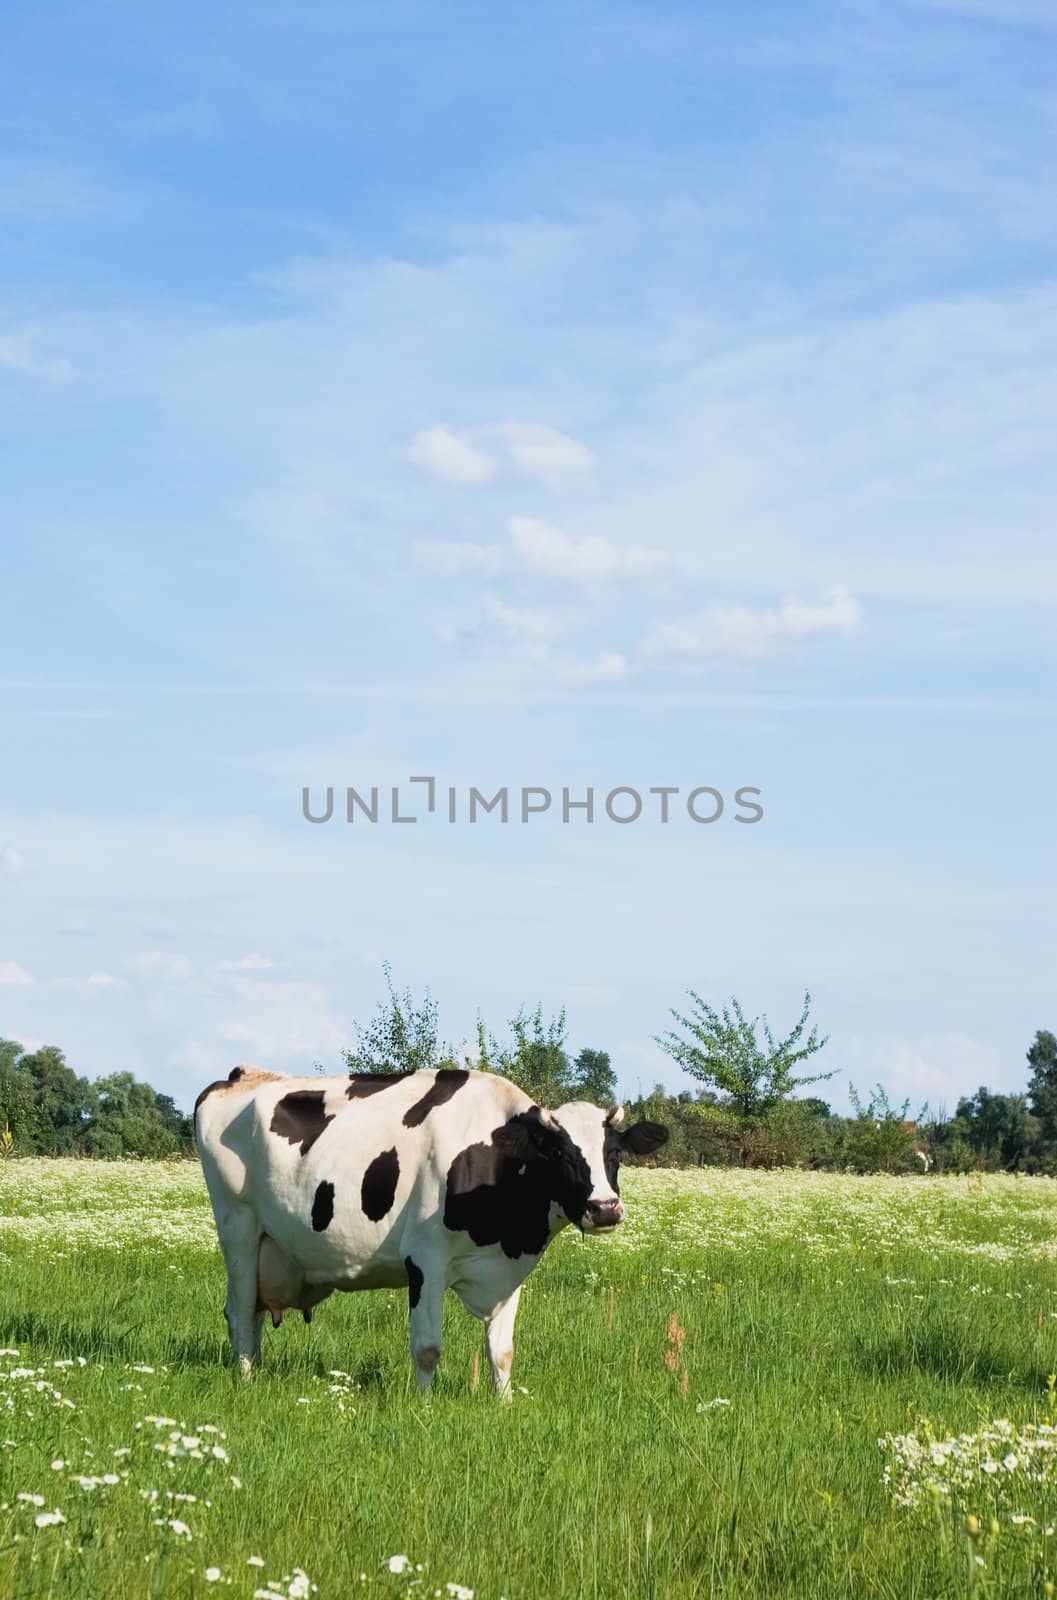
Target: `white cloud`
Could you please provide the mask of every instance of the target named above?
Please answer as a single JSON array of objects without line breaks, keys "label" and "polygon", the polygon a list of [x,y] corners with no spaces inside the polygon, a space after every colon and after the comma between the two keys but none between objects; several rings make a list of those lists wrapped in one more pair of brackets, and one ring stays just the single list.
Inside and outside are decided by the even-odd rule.
[{"label": "white cloud", "polygon": [[[513,420],[485,425],[459,431],[442,424],[418,431],[404,455],[428,475],[457,486],[478,487],[492,480],[501,467],[554,488],[571,475],[582,474],[594,465],[591,454],[582,442],[550,426]],[[506,457],[502,463],[497,458],[497,453]]]},{"label": "white cloud", "polygon": [[520,561],[529,569],[549,576],[583,582],[622,578],[639,578],[651,576],[668,566],[668,559],[663,552],[645,547],[617,547],[603,537],[593,536],[577,542],[560,530],[533,518],[517,516],[510,518],[508,524],[513,550]]},{"label": "white cloud", "polygon": [[266,1063],[289,1057],[315,1057],[328,1052],[334,1054],[350,1040],[350,1030],[330,1008],[328,991],[323,985],[300,982],[270,983],[246,977],[230,977],[228,986],[244,1005],[218,1022],[214,1030],[218,1038],[247,1049],[256,1059]]},{"label": "white cloud", "polygon": [[127,981],[101,969],[90,972],[86,978],[63,978],[51,980],[51,987],[68,990],[87,996],[117,989],[128,988]]},{"label": "white cloud", "polygon": [[11,371],[27,376],[55,381],[61,381],[71,378],[73,371],[72,364],[64,358],[42,358],[35,355],[28,340],[14,335],[0,335],[0,369]]},{"label": "white cloud", "polygon": [[456,486],[478,486],[490,480],[496,473],[496,462],[467,438],[442,424],[421,431],[416,434],[406,453],[408,459],[429,475]]},{"label": "white cloud", "polygon": [[583,663],[568,663],[559,667],[559,675],[566,680],[572,682],[586,683],[618,681],[627,677],[632,670],[626,658],[617,652],[601,651],[594,661]]},{"label": "white cloud", "polygon": [[417,542],[413,547],[414,560],[434,571],[447,574],[480,570],[494,575],[502,571],[520,569],[552,578],[582,583],[640,579],[656,575],[671,567],[670,558],[660,549],[638,546],[620,546],[599,535],[577,541],[559,529],[532,517],[514,516],[508,519],[509,547],[464,541]]},{"label": "white cloud", "polygon": [[558,630],[557,620],[543,612],[510,608],[494,596],[486,596],[484,603],[485,615],[488,623],[501,630],[509,640],[525,650],[529,655],[537,657],[544,655],[549,641]]},{"label": "white cloud", "polygon": [[777,610],[768,611],[734,607],[712,607],[685,621],[660,624],[644,640],[644,649],[648,654],[683,657],[727,656],[755,660],[772,654],[791,642],[818,635],[850,635],[858,629],[862,619],[862,606],[845,588],[835,588],[816,604],[790,598]]},{"label": "white cloud", "polygon": [[169,1055],[169,1063],[174,1066],[190,1068],[192,1073],[197,1077],[218,1079],[227,1076],[232,1064],[230,1051],[222,1044],[204,1044],[197,1040],[190,1040]]},{"label": "white cloud", "polygon": [[13,962],[0,962],[0,985],[21,986],[30,986],[34,981],[32,975],[24,968]]},{"label": "white cloud", "polygon": [[264,954],[253,952],[239,958],[218,963],[218,971],[223,973],[232,972],[255,971],[267,970],[273,968],[276,964],[272,958]]},{"label": "white cloud", "polygon": [[972,1094],[980,1084],[994,1085],[1000,1078],[1001,1056],[997,1050],[982,1045],[970,1037],[955,1032],[909,1039],[889,1038],[867,1045],[855,1040],[850,1048],[851,1061],[846,1076],[864,1102],[878,1082],[897,1108],[909,1098],[908,1116],[915,1117],[926,1101],[934,1113],[942,1108],[952,1113],[960,1096]]},{"label": "white cloud", "polygon": [[130,969],[143,975],[156,975],[168,981],[180,981],[189,978],[192,973],[191,963],[187,957],[160,951],[150,951],[128,958],[125,964]]},{"label": "white cloud", "polygon": [[524,475],[554,486],[571,474],[583,473],[593,467],[593,458],[585,445],[570,436],[548,426],[511,421],[502,424],[500,430],[506,442],[512,464]]},{"label": "white cloud", "polygon": [[13,875],[19,873],[24,865],[23,858],[18,850],[12,845],[0,846],[0,872]]}]

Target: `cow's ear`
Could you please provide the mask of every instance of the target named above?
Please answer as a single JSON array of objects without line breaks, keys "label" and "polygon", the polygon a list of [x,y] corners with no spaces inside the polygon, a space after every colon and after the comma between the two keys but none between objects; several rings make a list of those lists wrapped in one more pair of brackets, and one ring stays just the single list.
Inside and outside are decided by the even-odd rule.
[{"label": "cow's ear", "polygon": [[493,1144],[505,1153],[521,1161],[526,1161],[545,1155],[552,1146],[557,1126],[549,1113],[534,1105],[528,1112],[518,1114],[493,1133]]},{"label": "cow's ear", "polygon": [[623,1146],[633,1154],[643,1156],[651,1154],[665,1144],[669,1138],[669,1130],[666,1126],[650,1121],[639,1121],[621,1135]]},{"label": "cow's ear", "polygon": [[625,1111],[623,1104],[616,1104],[607,1109],[604,1116],[604,1124],[608,1127],[615,1126],[623,1122]]}]

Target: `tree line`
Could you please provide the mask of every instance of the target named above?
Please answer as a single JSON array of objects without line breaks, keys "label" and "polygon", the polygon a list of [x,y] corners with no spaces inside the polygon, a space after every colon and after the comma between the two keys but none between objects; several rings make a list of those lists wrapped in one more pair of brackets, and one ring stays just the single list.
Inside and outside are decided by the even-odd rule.
[{"label": "tree line", "polygon": [[[628,1101],[630,1117],[665,1122],[672,1136],[650,1163],[668,1165],[800,1166],[866,1172],[1007,1170],[1057,1175],[1057,1038],[1040,1029],[1026,1054],[1030,1072],[1024,1093],[1003,1095],[984,1087],[958,1100],[955,1112],[923,1105],[912,1119],[909,1101],[894,1106],[881,1084],[864,1095],[849,1087],[853,1115],[840,1115],[821,1096],[801,1093],[838,1075],[804,1070],[829,1042],[810,1021],[811,997],[805,992],[801,1013],[787,1036],[776,1038],[766,1017],[748,1018],[735,997],[718,1011],[694,991],[688,991],[689,1006],[671,1013],[674,1025],[655,1041],[698,1086],[676,1093],[660,1085]],[[569,1049],[565,1011],[548,1018],[540,1007],[517,1012],[501,1042],[479,1018],[474,1050],[461,1052],[441,1040],[437,1005],[429,992],[419,1004],[408,991],[398,993],[385,966],[387,995],[344,1056],[349,1072],[398,1072],[428,1065],[472,1065],[507,1076],[540,1103],[552,1107],[580,1097],[606,1106],[618,1097],[610,1053],[600,1048]]]},{"label": "tree line", "polygon": [[84,1156],[116,1159],[125,1156],[156,1158],[191,1153],[193,1132],[190,1118],[181,1112],[170,1096],[161,1094],[125,1070],[91,1081],[77,1074],[67,1063],[62,1051],[52,1045],[28,1052],[16,1041],[0,1039],[0,1151],[6,1155]]},{"label": "tree line", "polygon": [[[736,998],[718,1010],[693,990],[684,1009],[671,1011],[672,1026],[655,1040],[696,1086],[675,1093],[658,1084],[629,1101],[630,1116],[666,1123],[671,1141],[651,1160],[670,1165],[806,1166],[863,1172],[1006,1170],[1057,1175],[1057,1037],[1039,1029],[1026,1054],[1029,1070],[1023,1093],[1004,1094],[982,1087],[958,1100],[956,1109],[922,1107],[911,1119],[908,1101],[894,1106],[881,1084],[864,1096],[851,1087],[852,1116],[837,1114],[813,1089],[837,1073],[807,1070],[828,1042],[811,1021],[809,993],[789,1034],[776,1038],[766,1017],[748,1018]],[[56,1046],[26,1052],[19,1043],[0,1039],[0,1154],[166,1157],[193,1152],[193,1121],[168,1097],[123,1071],[92,1081],[77,1075]],[[552,1107],[577,1098],[608,1106],[618,1098],[616,1076],[608,1050],[595,1047],[570,1048],[565,1010],[547,1017],[541,1005],[511,1017],[502,1040],[479,1017],[473,1047],[457,1049],[441,1038],[438,1007],[428,990],[422,1002],[395,988],[385,965],[386,995],[343,1056],[347,1072],[402,1073],[425,1067],[471,1065],[509,1077],[538,1103]]]}]

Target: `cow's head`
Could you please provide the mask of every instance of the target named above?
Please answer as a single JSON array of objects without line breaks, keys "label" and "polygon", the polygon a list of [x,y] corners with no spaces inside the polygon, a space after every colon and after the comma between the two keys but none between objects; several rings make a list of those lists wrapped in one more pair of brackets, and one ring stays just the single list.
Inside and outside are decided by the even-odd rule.
[{"label": "cow's head", "polygon": [[554,1114],[556,1122],[566,1131],[581,1153],[590,1173],[590,1191],[583,1216],[570,1218],[586,1231],[607,1231],[615,1227],[624,1217],[624,1207],[619,1197],[618,1175],[620,1162],[625,1154],[649,1155],[662,1146],[669,1138],[668,1127],[649,1121],[639,1121],[623,1131],[620,1126],[624,1118],[624,1106],[617,1105],[605,1110],[586,1102],[571,1102],[559,1108]]},{"label": "cow's head", "polygon": [[622,1105],[605,1110],[587,1102],[571,1102],[552,1112],[536,1107],[519,1115],[505,1126],[497,1142],[525,1163],[545,1163],[548,1191],[570,1222],[584,1231],[601,1232],[613,1229],[623,1218],[624,1208],[618,1193],[618,1168],[624,1153],[648,1155],[665,1143],[670,1135],[665,1126],[644,1120],[621,1132]]}]

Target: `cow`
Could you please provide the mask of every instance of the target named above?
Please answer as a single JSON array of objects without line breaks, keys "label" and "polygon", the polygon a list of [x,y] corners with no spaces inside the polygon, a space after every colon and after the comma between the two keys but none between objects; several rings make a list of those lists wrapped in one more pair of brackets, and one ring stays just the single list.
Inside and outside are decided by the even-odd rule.
[{"label": "cow", "polygon": [[510,1399],[514,1324],[522,1284],[554,1236],[569,1224],[591,1234],[610,1234],[625,1216],[618,1190],[618,1166],[625,1153],[649,1154],[668,1140],[666,1127],[642,1120],[622,1132],[623,1109],[575,1101],[547,1111],[511,1082],[493,1073],[444,1067],[405,1074],[306,1078],[281,1075],[244,1065],[203,1091],[195,1105],[196,1136],[228,1277],[225,1313],[232,1349],[242,1375],[248,1378],[260,1351],[264,1315],[278,1328],[285,1310],[298,1309],[309,1322],[314,1307],[336,1290],[407,1287],[411,1355],[418,1387],[427,1390],[441,1355],[442,1304],[446,1289],[453,1288],[467,1311],[484,1323],[486,1348],[497,1394]]}]

